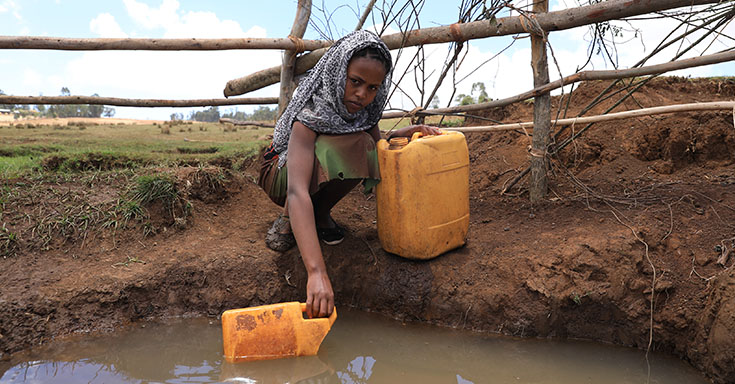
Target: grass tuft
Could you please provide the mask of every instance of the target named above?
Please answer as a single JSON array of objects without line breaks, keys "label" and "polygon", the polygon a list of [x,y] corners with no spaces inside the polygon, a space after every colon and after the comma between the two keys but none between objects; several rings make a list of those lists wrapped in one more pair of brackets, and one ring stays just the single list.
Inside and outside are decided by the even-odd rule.
[{"label": "grass tuft", "polygon": [[126,225],[132,220],[143,220],[148,217],[147,213],[143,207],[138,201],[132,200],[120,200],[116,208],[122,217],[124,226],[128,226]]},{"label": "grass tuft", "polygon": [[6,228],[5,223],[0,229],[0,256],[4,258],[10,257],[14,256],[17,250],[18,246],[18,242],[17,235]]},{"label": "grass tuft", "polygon": [[218,147],[213,146],[211,147],[201,148],[179,147],[177,149],[178,152],[184,154],[208,154],[215,153],[219,151]]},{"label": "grass tuft", "polygon": [[172,206],[176,202],[179,197],[174,181],[168,175],[145,175],[139,177],[135,188],[131,196],[133,200],[145,205],[154,202],[159,201],[168,206]]},{"label": "grass tuft", "polygon": [[[170,219],[175,222],[177,218],[184,219],[190,214],[191,209],[191,205],[186,199],[181,196],[174,180],[171,176],[162,174],[156,175],[146,175],[138,177],[135,186],[129,195],[129,200],[138,204],[142,207],[160,203],[166,212],[170,215]],[[180,210],[181,214],[177,215],[176,210]]]},{"label": "grass tuft", "polygon": [[84,153],[71,154],[67,156],[63,155],[53,155],[42,158],[41,165],[44,170],[51,171],[72,172],[95,171],[102,171],[118,169],[134,169],[144,165],[147,162],[142,159],[131,158],[121,154],[117,154],[94,152]]}]

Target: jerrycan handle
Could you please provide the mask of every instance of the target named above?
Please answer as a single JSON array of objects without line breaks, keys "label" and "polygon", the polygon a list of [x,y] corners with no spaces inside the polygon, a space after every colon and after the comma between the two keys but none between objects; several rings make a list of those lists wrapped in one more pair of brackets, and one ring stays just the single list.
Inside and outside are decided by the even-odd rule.
[{"label": "jerrycan handle", "polygon": [[[412,135],[411,140],[409,141],[413,141],[424,136],[425,135],[421,132],[414,132]],[[440,130],[441,133],[439,134],[443,134],[445,132],[442,130]],[[435,136],[433,135],[428,135],[431,136]]]},{"label": "jerrycan handle", "polygon": [[[322,318],[304,319],[304,321],[328,321],[331,328],[337,317],[337,312],[335,307],[331,315],[327,318]],[[301,312],[303,313],[306,312],[306,303],[300,303]]]}]

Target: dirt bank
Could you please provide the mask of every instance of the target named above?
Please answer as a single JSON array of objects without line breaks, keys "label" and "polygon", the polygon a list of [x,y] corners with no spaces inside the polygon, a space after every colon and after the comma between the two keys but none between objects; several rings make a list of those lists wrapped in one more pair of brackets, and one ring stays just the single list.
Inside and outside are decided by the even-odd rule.
[{"label": "dirt bank", "polygon": [[[403,319],[517,336],[590,339],[644,349],[650,347],[682,357],[717,383],[735,383],[735,254],[721,265],[717,261],[735,245],[735,134],[731,112],[656,116],[597,124],[553,159],[548,202],[530,206],[524,180],[503,197],[498,192],[527,165],[529,138],[522,132],[468,134],[471,163],[471,221],[467,246],[426,262],[409,261],[383,252],[376,235],[374,197],[353,192],[335,208],[334,218],[350,230],[344,244],[323,249],[338,303]],[[253,183],[255,165],[244,171],[230,174],[227,184],[212,191],[212,183],[196,183],[195,171],[174,170],[182,185],[187,185],[192,214],[185,223],[161,220],[156,234],[144,237],[140,230],[103,231],[87,238],[54,239],[42,247],[18,240],[16,254],[0,261],[0,371],[12,363],[12,353],[69,333],[110,330],[119,325],[150,317],[192,315],[218,316],[225,309],[304,298],[306,275],[296,249],[281,254],[267,249],[262,238],[278,210]],[[735,81],[667,78],[652,83],[615,110],[697,101],[730,100],[735,96]],[[532,104],[521,104],[482,114],[506,122],[531,120]],[[570,113],[581,110],[606,84],[590,83],[576,90],[570,104]],[[21,213],[42,203],[31,199],[15,213],[6,207],[2,217],[8,229],[20,233],[25,225]],[[90,186],[79,181],[53,186],[61,191],[87,187],[99,202],[111,198],[114,187]],[[4,188],[23,188],[23,180],[7,180]],[[588,114],[600,113],[607,106],[601,105]]]}]

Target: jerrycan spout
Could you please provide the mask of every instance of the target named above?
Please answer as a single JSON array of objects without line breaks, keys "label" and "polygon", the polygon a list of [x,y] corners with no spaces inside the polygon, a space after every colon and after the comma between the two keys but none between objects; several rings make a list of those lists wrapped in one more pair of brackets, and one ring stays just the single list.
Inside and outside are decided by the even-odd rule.
[{"label": "jerrycan spout", "polygon": [[337,317],[336,308],[329,318],[304,319],[303,314],[306,309],[306,304],[297,302],[290,302],[224,311],[222,315],[223,347],[226,362],[233,362],[272,359],[295,356],[303,356],[316,355],[323,340],[326,336]]}]

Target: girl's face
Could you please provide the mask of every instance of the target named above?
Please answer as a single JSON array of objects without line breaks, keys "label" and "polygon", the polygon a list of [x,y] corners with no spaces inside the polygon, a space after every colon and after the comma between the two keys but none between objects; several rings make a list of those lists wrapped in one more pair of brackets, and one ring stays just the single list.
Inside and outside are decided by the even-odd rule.
[{"label": "girl's face", "polygon": [[373,101],[386,75],[386,71],[384,65],[379,61],[371,58],[363,57],[359,57],[351,60],[347,68],[344,97],[343,102],[346,108],[350,113],[354,114],[368,105]]}]

